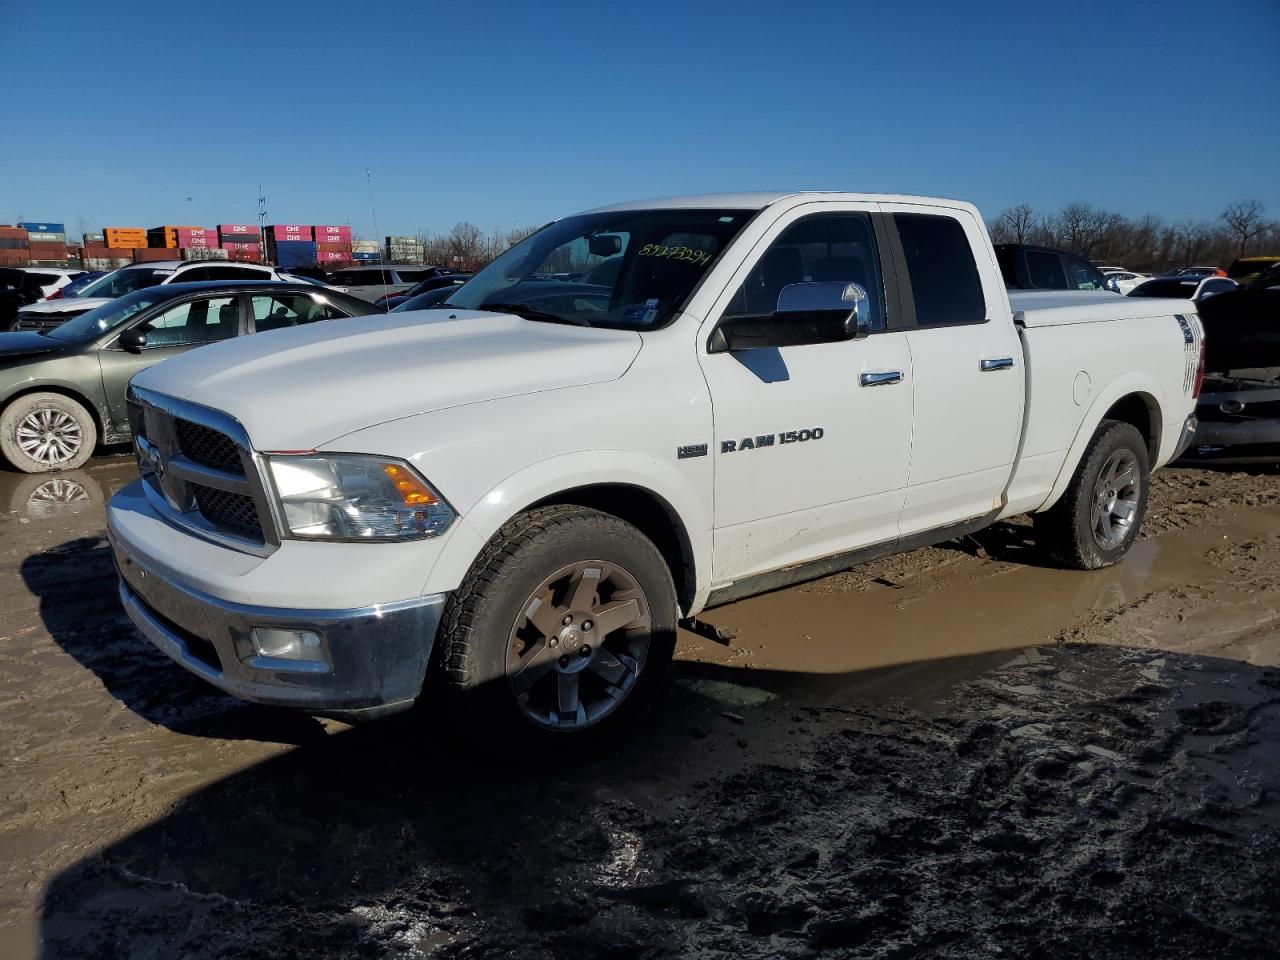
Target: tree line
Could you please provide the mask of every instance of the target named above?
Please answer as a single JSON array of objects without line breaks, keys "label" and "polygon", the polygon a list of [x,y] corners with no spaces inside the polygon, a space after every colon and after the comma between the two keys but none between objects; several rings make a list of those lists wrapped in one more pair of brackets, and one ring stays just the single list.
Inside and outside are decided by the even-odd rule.
[{"label": "tree line", "polygon": [[1132,270],[1152,272],[1197,265],[1226,266],[1236,257],[1254,255],[1280,255],[1280,222],[1266,220],[1264,204],[1255,199],[1229,204],[1216,220],[1183,220],[1171,223],[1151,213],[1134,219],[1080,202],[1067,204],[1055,213],[1041,213],[1026,203],[1006,208],[987,224],[995,243],[1021,243],[1061,248],[1082,255],[1098,264],[1123,266]]}]

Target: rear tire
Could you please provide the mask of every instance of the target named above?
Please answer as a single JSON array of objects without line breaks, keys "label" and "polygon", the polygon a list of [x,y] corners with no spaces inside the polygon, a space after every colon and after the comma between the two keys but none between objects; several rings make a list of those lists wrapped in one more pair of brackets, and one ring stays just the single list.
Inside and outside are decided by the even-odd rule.
[{"label": "rear tire", "polygon": [[650,704],[661,688],[674,650],[678,613],[671,573],[656,546],[636,528],[612,515],[578,506],[554,506],[533,510],[508,522],[491,540],[446,605],[437,642],[433,685],[444,698],[452,727],[459,713],[478,744],[501,753],[552,745],[603,746]]},{"label": "rear tire", "polygon": [[1083,570],[1099,569],[1116,563],[1123,558],[1138,535],[1146,509],[1149,486],[1149,457],[1145,439],[1133,425],[1121,421],[1103,420],[1087,447],[1069,485],[1059,501],[1048,511],[1033,516],[1037,537],[1043,547],[1063,566]]},{"label": "rear tire", "polygon": [[28,474],[80,468],[92,455],[97,439],[96,423],[88,410],[74,399],[58,393],[33,393],[15,399],[0,415],[0,451],[15,468]]}]

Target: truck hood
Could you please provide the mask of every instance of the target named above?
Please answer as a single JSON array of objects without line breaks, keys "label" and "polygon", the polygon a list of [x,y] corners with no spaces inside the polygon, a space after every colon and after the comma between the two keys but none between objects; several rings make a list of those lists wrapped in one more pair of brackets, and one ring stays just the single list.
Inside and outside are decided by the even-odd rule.
[{"label": "truck hood", "polygon": [[480,311],[430,310],[333,320],[236,339],[191,351],[142,371],[132,380],[137,386],[226,412],[241,422],[257,450],[312,450],[352,432],[392,420],[461,405],[616,379],[628,369],[643,343],[638,333],[529,321],[514,316]]}]

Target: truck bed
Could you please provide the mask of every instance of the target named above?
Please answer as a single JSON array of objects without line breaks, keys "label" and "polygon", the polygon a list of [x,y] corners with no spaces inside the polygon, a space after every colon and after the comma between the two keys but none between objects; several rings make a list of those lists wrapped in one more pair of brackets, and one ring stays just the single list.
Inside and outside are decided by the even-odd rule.
[{"label": "truck bed", "polygon": [[1082,291],[1011,291],[1009,296],[1015,322],[1025,327],[1044,327],[1105,321],[1168,316],[1172,314],[1196,314],[1196,306],[1192,301],[1145,297],[1127,297],[1108,292]]}]

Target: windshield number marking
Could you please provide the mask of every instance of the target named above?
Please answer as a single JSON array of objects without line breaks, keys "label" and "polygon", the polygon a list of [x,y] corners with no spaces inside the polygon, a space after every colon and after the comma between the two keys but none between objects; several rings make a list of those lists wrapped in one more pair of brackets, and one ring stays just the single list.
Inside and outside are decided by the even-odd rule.
[{"label": "windshield number marking", "polygon": [[688,262],[699,266],[708,264],[712,256],[707,252],[684,246],[673,247],[660,244],[646,244],[639,250],[638,255]]}]

